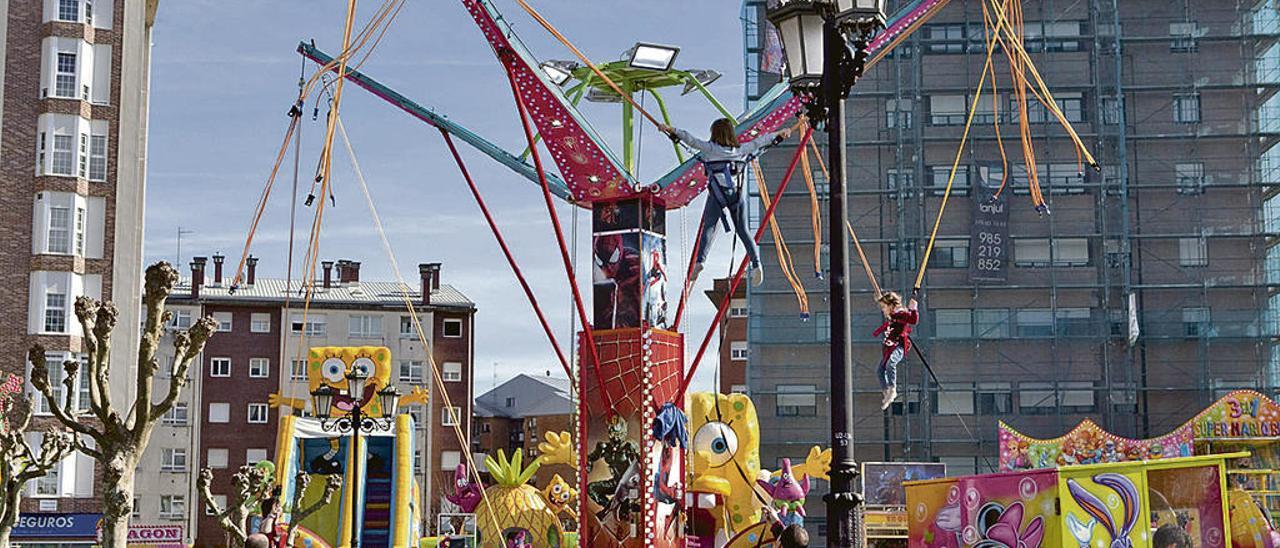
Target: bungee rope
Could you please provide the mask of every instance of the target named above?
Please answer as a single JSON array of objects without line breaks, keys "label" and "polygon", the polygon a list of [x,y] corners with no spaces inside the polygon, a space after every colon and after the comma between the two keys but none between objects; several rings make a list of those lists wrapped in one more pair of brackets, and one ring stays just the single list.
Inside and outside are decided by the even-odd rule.
[{"label": "bungee rope", "polygon": [[[813,244],[812,248],[814,277],[821,281],[824,277],[821,264],[822,230],[822,218],[820,206],[809,158],[808,151],[801,156],[801,167],[810,196],[811,218],[813,237]],[[809,145],[814,145],[812,140]]]},{"label": "bungee rope", "polygon": [[[793,259],[789,248],[786,244],[775,217],[771,217],[767,223],[771,232],[780,268],[796,296],[800,312],[801,318],[807,320],[810,315],[809,305],[806,291],[796,275]],[[753,160],[751,164],[755,177],[763,206],[767,208],[771,205],[767,185],[758,161]],[[802,162],[806,155],[802,153],[801,156]],[[804,147],[799,147],[799,151],[804,151]]]}]

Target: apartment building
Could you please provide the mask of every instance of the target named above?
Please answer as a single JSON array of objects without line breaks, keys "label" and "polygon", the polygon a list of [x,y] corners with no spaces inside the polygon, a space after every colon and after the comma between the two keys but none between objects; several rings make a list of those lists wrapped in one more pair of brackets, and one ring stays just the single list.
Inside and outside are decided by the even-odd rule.
[{"label": "apartment building", "polygon": [[[1038,216],[1030,204],[1007,65],[998,52],[995,105],[989,83],[976,110],[970,150],[964,154],[924,284],[921,324],[913,335],[942,381],[934,384],[913,355],[899,368],[900,401],[881,413],[875,372],[880,342],[869,334],[881,321],[856,261],[850,271],[855,369],[855,438],[858,460],[942,460],[953,474],[987,471],[996,459],[996,422],[1001,419],[1034,436],[1055,437],[1086,417],[1123,436],[1161,436],[1231,388],[1277,389],[1276,315],[1277,268],[1275,187],[1280,180],[1277,143],[1280,22],[1274,0],[1232,3],[1154,0],[1024,1],[1026,46],[1060,107],[1103,167],[1082,172],[1068,137],[1038,104],[1027,111],[1039,163],[1037,170],[1052,215]],[[847,109],[849,222],[858,231],[877,277],[886,289],[910,290],[932,228],[986,57],[981,3],[956,0],[865,74],[855,88]],[[764,463],[801,455],[809,443],[829,443],[829,319],[823,307],[826,282],[804,280],[815,310],[812,322],[798,322],[789,286],[771,274],[763,288],[750,288],[748,385],[761,414]],[[746,0],[744,10],[749,100],[780,79],[764,54],[770,47],[762,0]],[[814,245],[802,186],[779,206],[778,219],[792,249]],[[1005,172],[992,126],[999,123],[1009,155],[1002,212],[980,209]],[[765,174],[774,189],[795,149],[791,143],[764,156]],[[822,481],[810,497],[810,519],[823,535]],[[778,268],[773,245],[761,245],[767,269]],[[808,253],[794,253],[797,272],[814,268]],[[975,229],[994,214],[998,231]]]},{"label": "apartment building", "polygon": [[[428,405],[401,408],[414,416],[419,436],[414,466],[423,490],[423,521],[430,524],[440,502],[431,500],[442,470],[451,473],[468,443],[460,443],[453,426],[461,425],[465,440],[470,436],[475,305],[452,286],[440,283],[440,263],[420,264],[419,286],[406,292],[417,312],[427,340],[420,338],[405,304],[406,294],[395,281],[362,281],[359,261],[322,262],[323,277],[315,282],[311,303],[304,316],[299,282],[257,277],[258,259],[249,258],[243,284],[232,291],[229,286],[232,274],[224,256],[194,257],[189,278],[184,278],[169,303],[173,328],[184,328],[197,318],[211,314],[220,326],[189,373],[190,383],[183,399],[157,429],[143,464],[139,467],[137,503],[142,521],[182,523],[188,532],[188,540],[202,546],[223,546],[223,532],[198,498],[193,482],[200,468],[213,469],[215,497],[222,498],[239,466],[273,458],[279,416],[307,411],[268,406],[270,394],[310,400],[305,367],[306,349],[316,346],[386,346],[392,350],[392,382],[404,395],[421,388],[430,394]],[[447,406],[431,375],[428,351],[440,368],[442,381],[452,405]]]},{"label": "apartment building", "polygon": [[[747,336],[748,306],[746,292],[747,283],[741,283],[734,292],[725,315],[718,328],[719,352],[718,370],[716,376],[716,391],[723,393],[748,393],[746,374],[749,351]],[[713,287],[704,293],[714,307],[719,307],[728,293],[731,283],[731,278],[718,278],[713,281]]]},{"label": "apartment building", "polygon": [[[121,311],[112,350],[115,369],[113,392],[123,403],[133,398],[130,367],[136,356],[140,307],[150,36],[158,0],[34,0],[0,3],[0,161],[0,195],[5,203],[0,240],[5,259],[0,271],[0,305],[8,317],[0,331],[0,342],[7,351],[0,359],[0,373],[26,374],[26,350],[38,341],[58,362],[83,356],[82,334],[72,308],[78,296],[113,300]],[[99,512],[94,462],[80,454],[68,458],[46,477],[31,482],[22,508],[23,514],[75,514],[90,519]],[[35,398],[36,418],[30,441],[38,443],[39,431],[51,424],[45,401]],[[61,368],[51,368],[51,385],[61,388]],[[88,407],[86,383],[78,406]]]},{"label": "apartment building", "polygon": [[[548,370],[545,375],[519,374],[476,398],[472,444],[472,451],[477,463],[483,463],[484,457],[502,449],[509,455],[520,448],[527,457],[537,457],[538,444],[543,441],[545,433],[572,432],[576,439],[576,403],[571,393],[573,385],[567,378],[553,377]],[[565,464],[542,466],[530,482],[541,490],[557,473],[567,482],[576,486],[576,472]]]}]

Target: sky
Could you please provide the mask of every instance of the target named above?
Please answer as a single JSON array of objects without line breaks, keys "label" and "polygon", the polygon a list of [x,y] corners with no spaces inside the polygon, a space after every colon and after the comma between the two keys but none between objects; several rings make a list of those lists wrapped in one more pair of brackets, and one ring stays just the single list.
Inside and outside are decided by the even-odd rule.
[{"label": "sky", "polygon": [[[338,0],[274,0],[267,2],[187,0],[161,3],[153,35],[145,254],[148,262],[178,260],[184,272],[192,255],[226,254],[230,265],[239,260],[252,214],[284,134],[301,71],[312,72],[295,51],[298,41],[312,40],[330,55],[339,51],[346,2]],[[555,355],[437,131],[354,86],[347,86],[341,105],[342,117],[404,278],[416,285],[418,263],[443,262],[442,282],[455,286],[477,304],[475,386],[479,393],[516,374],[560,370]],[[434,109],[517,154],[525,148],[519,120],[501,67],[460,0],[408,1],[361,71],[416,101]],[[741,27],[738,0],[644,0],[535,0],[530,3],[594,61],[613,61],[638,40],[681,46],[677,67],[714,69],[725,75],[710,88],[732,111],[741,111],[744,91]],[[571,295],[540,188],[459,142],[470,170],[563,345],[570,342]],[[360,260],[362,280],[395,279],[345,152],[335,153],[333,186],[337,206],[327,210],[319,249],[322,260]],[[260,258],[259,277],[284,277],[288,260],[293,157],[290,153],[256,233],[251,253]],[[695,351],[714,314],[714,305],[703,295],[715,273],[729,269],[729,245],[717,245],[688,302],[686,346]],[[493,1],[538,59],[572,59],[572,55],[511,0]],[[701,204],[668,216],[669,293],[677,296],[683,267],[673,267],[690,252]],[[714,109],[695,94],[666,93],[673,123],[701,134],[717,115]],[[639,169],[642,181],[653,181],[676,163],[670,145],[651,127],[645,127]],[[324,117],[312,123],[309,104],[303,127],[299,203],[307,190],[321,145]],[[584,103],[591,124],[615,147],[620,144],[620,106]],[[580,290],[589,292],[589,211],[576,214]],[[693,389],[711,388],[717,355],[714,337]],[[300,262],[312,211],[299,204],[294,263]],[[558,202],[558,214],[568,239],[574,235],[574,208]],[[357,15],[358,28],[380,2],[363,0]]]}]

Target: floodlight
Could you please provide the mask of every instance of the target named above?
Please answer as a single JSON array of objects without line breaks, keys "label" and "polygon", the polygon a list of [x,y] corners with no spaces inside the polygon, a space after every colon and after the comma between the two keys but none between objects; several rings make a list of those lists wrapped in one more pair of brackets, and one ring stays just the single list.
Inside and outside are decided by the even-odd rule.
[{"label": "floodlight", "polygon": [[638,42],[625,55],[629,67],[661,71],[670,70],[679,51],[678,47]]},{"label": "floodlight", "polygon": [[618,103],[622,102],[621,96],[614,91],[605,89],[592,87],[590,88],[585,97],[587,101],[599,103]]},{"label": "floodlight", "polygon": [[[722,74],[714,70],[706,69],[689,70],[689,74],[696,83],[704,87],[708,86],[712,83],[720,78]],[[694,81],[687,81],[680,95],[687,94],[696,88]]]},{"label": "floodlight", "polygon": [[572,78],[572,73],[580,67],[578,64],[571,61],[553,60],[543,62],[539,66],[543,72],[550,80],[554,84],[558,86],[562,86]]}]

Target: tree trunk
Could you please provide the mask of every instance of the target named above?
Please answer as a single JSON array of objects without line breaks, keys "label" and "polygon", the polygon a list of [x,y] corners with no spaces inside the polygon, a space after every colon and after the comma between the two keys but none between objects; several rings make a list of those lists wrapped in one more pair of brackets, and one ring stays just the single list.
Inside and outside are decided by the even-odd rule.
[{"label": "tree trunk", "polygon": [[134,475],[137,459],[136,455],[128,454],[118,454],[113,456],[111,462],[104,471],[102,500],[103,504],[102,533],[102,547],[107,548],[126,548],[129,522],[131,514],[134,491]]},{"label": "tree trunk", "polygon": [[10,548],[10,537],[12,529],[11,527],[9,528],[0,528],[0,548]]},{"label": "tree trunk", "polygon": [[9,548],[11,534],[19,518],[19,508],[23,486],[13,481],[4,481],[5,488],[3,506],[0,512],[0,548]]}]

